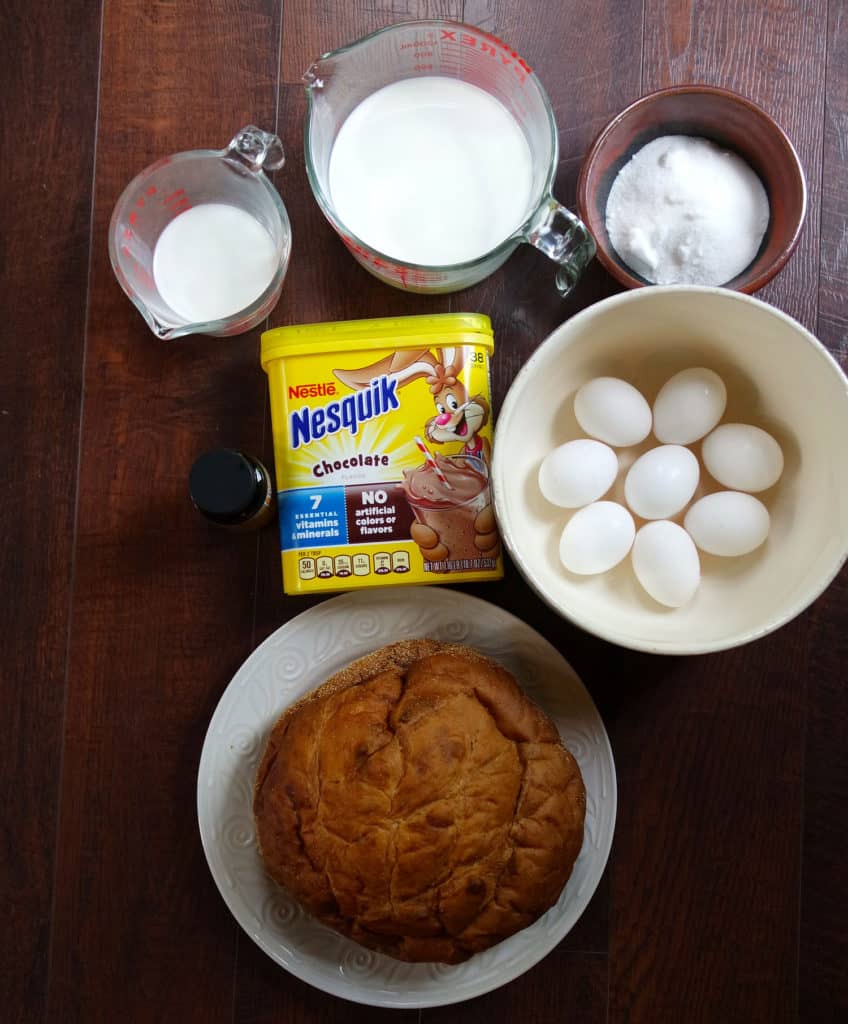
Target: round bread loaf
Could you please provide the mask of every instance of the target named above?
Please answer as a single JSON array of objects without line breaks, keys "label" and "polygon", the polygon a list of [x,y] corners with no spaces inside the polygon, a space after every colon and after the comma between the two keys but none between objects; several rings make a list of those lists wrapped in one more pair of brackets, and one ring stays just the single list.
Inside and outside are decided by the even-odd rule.
[{"label": "round bread loaf", "polygon": [[363,945],[401,960],[458,963],[531,924],[558,899],[582,844],[586,793],[576,761],[563,745],[551,720],[525,695],[508,671],[470,648],[417,639],[391,645],[357,661],[288,709],[274,726],[259,767],[254,794],[254,812],[260,850],[269,873],[321,921]]}]

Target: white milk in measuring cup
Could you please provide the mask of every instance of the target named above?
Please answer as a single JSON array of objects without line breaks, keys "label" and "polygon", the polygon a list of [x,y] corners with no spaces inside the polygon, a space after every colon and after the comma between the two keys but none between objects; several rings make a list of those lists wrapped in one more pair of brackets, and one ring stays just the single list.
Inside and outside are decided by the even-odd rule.
[{"label": "white milk in measuring cup", "polygon": [[558,139],[550,102],[529,66],[503,42],[473,26],[438,20],[398,23],[319,59],[304,75],[309,101],[306,134],[306,161],[310,184],[322,210],[357,260],[379,279],[408,291],[451,292],[478,282],[502,264],[522,240],[533,244],[558,264],[557,286],[566,295],[594,254],[594,244],[582,222],[552,198],[551,187],[558,160]]},{"label": "white milk in measuring cup", "polygon": [[477,86],[454,78],[428,77],[406,79],[384,87],[362,101],[345,120],[332,148],[329,169],[330,193],[339,217],[354,233],[374,247],[405,262],[438,266],[475,260],[497,246],[521,225],[531,200],[532,160],[529,145],[516,120],[496,98]]}]

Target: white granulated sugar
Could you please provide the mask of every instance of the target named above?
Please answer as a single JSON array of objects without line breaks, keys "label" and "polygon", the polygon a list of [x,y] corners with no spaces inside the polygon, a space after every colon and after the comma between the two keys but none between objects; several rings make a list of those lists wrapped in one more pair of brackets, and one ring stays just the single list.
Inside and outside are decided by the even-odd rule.
[{"label": "white granulated sugar", "polygon": [[679,135],[659,137],[641,148],[619,172],[610,190],[606,210],[606,225],[611,243],[622,260],[638,274],[655,284],[686,284],[721,285],[733,279],[754,260],[769,223],[769,201],[759,177],[743,159],[706,139]]}]

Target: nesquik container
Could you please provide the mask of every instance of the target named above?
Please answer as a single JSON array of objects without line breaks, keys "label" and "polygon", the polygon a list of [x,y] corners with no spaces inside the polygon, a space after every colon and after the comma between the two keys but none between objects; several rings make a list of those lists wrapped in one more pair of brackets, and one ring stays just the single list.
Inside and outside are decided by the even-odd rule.
[{"label": "nesquik container", "polygon": [[500,579],[504,572],[492,508],[489,475],[492,434],[489,362],[494,343],[489,318],[478,314],[436,315],[341,322],[276,328],[262,334],[261,362],[269,378],[284,588],[291,595],[407,583],[448,583]]}]

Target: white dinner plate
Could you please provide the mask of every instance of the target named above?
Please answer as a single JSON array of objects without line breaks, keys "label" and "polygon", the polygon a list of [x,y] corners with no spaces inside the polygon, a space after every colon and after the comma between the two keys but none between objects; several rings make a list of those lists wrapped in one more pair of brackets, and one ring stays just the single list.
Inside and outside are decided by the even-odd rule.
[{"label": "white dinner plate", "polygon": [[[527,624],[494,605],[453,590],[429,587],[345,594],[312,607],[278,629],[252,653],[228,685],[212,717],[201,754],[198,781],[198,813],[201,838],[210,869],[223,898],[240,925],[267,954],[295,976],[328,993],[367,1005],[412,1008],[449,1004],[481,995],[514,979],[538,962],[568,933],[588,903],[603,873],[612,841],[616,811],[616,777],[610,745],[601,719],[583,684],[559,652]],[[255,772],[271,728],[284,709],[353,660],[393,641],[424,636],[471,645],[509,668],[530,696],[554,719],[563,740],[579,763],[587,791],[584,843],[571,876],[556,905],[531,926],[460,965],[407,964],[368,950],[313,920],[292,897],[265,874],[257,849],[251,808]]]}]

